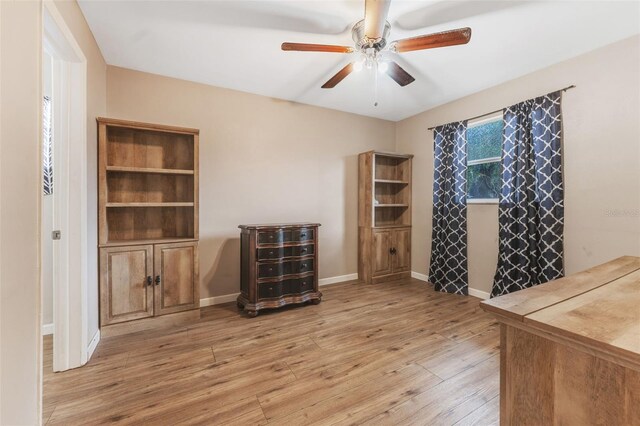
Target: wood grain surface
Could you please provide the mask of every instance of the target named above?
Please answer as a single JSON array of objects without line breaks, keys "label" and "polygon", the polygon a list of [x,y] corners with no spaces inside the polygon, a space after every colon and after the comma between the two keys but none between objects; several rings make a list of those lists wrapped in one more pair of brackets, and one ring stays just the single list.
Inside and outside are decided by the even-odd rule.
[{"label": "wood grain surface", "polygon": [[501,365],[500,424],[507,425],[573,424],[580,425],[640,425],[639,409],[640,405],[640,257],[622,257],[583,272],[505,296],[482,302],[482,308],[495,314],[501,323]]},{"label": "wood grain surface", "polygon": [[499,329],[495,320],[479,308],[479,299],[434,292],[432,286],[413,279],[377,284],[344,283],[323,287],[324,301],[318,305],[265,312],[253,320],[239,313],[234,303],[202,308],[200,320],[195,323],[143,329],[126,335],[102,339],[93,357],[85,367],[61,373],[51,373],[51,338],[45,338],[44,395],[44,422],[48,424],[219,424],[253,425],[258,424],[430,424],[489,425],[498,423],[498,357]]},{"label": "wood grain surface", "polygon": [[539,285],[519,292],[515,292],[504,296],[484,301],[482,305],[483,309],[521,321],[525,316],[554,304],[586,292],[640,269],[640,257],[624,256],[578,273],[544,284]]}]

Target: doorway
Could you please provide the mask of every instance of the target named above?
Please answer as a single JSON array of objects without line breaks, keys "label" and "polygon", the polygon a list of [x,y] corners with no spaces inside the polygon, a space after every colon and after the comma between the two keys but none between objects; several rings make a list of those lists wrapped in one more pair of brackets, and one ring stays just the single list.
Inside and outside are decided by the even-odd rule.
[{"label": "doorway", "polygon": [[86,60],[83,53],[53,2],[45,0],[43,4],[42,61],[42,155],[41,264],[41,273],[43,333],[52,333],[52,371],[62,371],[84,365],[90,356],[91,348],[87,334],[87,287],[88,283],[87,264],[88,249],[87,240],[87,227],[86,78]]}]

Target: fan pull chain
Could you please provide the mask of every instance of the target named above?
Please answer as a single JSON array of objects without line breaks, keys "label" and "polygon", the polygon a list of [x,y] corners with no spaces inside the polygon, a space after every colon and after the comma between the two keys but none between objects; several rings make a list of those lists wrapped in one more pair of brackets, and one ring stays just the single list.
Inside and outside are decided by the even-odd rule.
[{"label": "fan pull chain", "polygon": [[374,107],[377,107],[378,105],[378,63],[377,59],[374,63]]}]

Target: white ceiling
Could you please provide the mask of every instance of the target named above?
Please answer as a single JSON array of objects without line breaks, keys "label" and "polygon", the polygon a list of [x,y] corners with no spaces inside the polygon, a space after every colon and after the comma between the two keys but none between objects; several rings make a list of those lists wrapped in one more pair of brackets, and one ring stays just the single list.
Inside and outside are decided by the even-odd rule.
[{"label": "white ceiling", "polygon": [[321,84],[355,57],[345,54],[280,51],[280,45],[283,41],[352,45],[350,29],[353,24],[364,17],[364,0],[320,1],[147,1],[79,0],[80,6],[108,64],[257,94],[392,120],[399,120],[630,36],[640,32],[640,3],[633,1],[552,1],[548,2],[496,1],[422,1],[393,0],[389,14],[392,40],[467,26],[472,28],[472,39],[468,45],[390,55],[417,79],[403,89],[385,75],[378,75],[378,107],[374,106],[374,72],[365,70],[350,75],[334,89],[320,89]]}]

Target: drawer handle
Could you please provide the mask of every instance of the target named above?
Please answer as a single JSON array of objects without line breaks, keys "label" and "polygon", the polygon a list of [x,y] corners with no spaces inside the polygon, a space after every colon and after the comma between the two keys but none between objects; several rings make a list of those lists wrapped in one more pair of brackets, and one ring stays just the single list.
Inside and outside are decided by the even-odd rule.
[{"label": "drawer handle", "polygon": [[269,271],[272,272],[273,270],[272,266],[271,268],[270,266]]},{"label": "drawer handle", "polygon": [[273,255],[274,253],[275,252],[271,251],[270,250],[269,255]]},{"label": "drawer handle", "polygon": [[305,238],[307,234],[305,233],[301,233],[300,236],[301,238]]},{"label": "drawer handle", "polygon": [[306,253],[307,249],[305,248],[304,247],[301,251],[301,253]]},{"label": "drawer handle", "polygon": [[160,284],[161,280],[160,275],[157,275],[155,279],[155,284],[158,285]]},{"label": "drawer handle", "polygon": [[304,269],[306,266],[306,264],[301,264],[300,267],[300,269]]},{"label": "drawer handle", "polygon": [[146,285],[151,286],[153,282],[152,276],[147,276],[146,281]]}]

